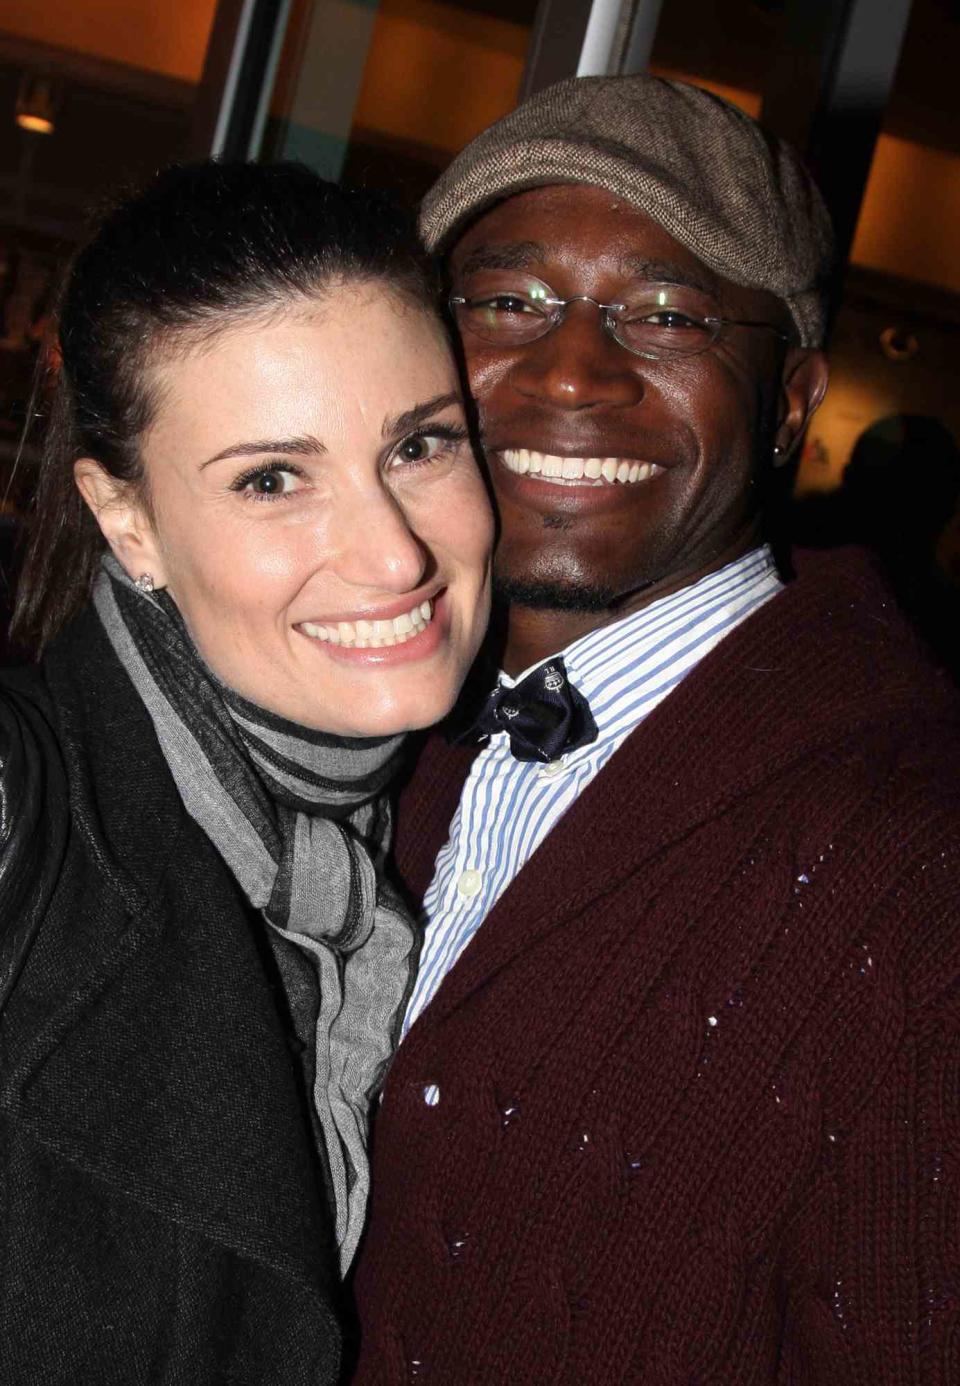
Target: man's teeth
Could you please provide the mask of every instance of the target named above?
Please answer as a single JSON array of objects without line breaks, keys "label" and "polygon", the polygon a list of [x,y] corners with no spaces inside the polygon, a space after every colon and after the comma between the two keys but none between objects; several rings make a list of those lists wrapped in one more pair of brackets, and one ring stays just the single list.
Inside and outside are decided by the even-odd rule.
[{"label": "man's teeth", "polygon": [[388,620],[358,620],[354,622],[344,621],[327,625],[317,624],[305,621],[300,624],[300,629],[310,637],[347,648],[376,648],[404,644],[426,629],[434,614],[434,602],[423,601],[404,614]]},{"label": "man's teeth", "polygon": [[657,464],[624,460],[617,458],[582,458],[554,456],[527,449],[503,450],[499,455],[507,469],[519,475],[534,475],[553,484],[578,483],[586,481],[594,485],[635,483],[649,480],[664,470]]}]

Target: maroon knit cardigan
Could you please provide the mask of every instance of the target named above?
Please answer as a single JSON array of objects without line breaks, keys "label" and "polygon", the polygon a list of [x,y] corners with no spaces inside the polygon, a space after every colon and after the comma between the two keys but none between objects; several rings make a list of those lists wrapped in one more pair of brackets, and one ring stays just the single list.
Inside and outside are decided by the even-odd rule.
[{"label": "maroon knit cardigan", "polygon": [[[960,1375],[960,745],[957,696],[919,651],[878,579],[859,556],[812,558],[797,580],[721,643],[618,750],[502,897],[403,1044],[390,1074],[375,1136],[372,1215],[356,1281],[363,1341],[357,1383],[592,1383],[958,1386]],[[412,887],[422,892],[452,816],[469,758],[433,741],[401,803],[399,857]],[[437,1105],[424,1102],[425,1085],[439,1086]]]}]

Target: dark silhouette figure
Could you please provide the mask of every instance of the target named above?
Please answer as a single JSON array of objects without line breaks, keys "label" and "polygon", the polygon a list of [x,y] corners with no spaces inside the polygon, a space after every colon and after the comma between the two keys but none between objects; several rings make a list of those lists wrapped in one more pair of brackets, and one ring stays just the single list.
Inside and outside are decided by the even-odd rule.
[{"label": "dark silhouette figure", "polygon": [[960,565],[951,563],[944,540],[960,504],[960,450],[948,429],[938,420],[920,415],[900,414],[883,418],[860,434],[837,491],[805,497],[794,505],[792,531],[795,542],[806,547],[825,548],[854,542],[877,553],[905,612],[955,676],[960,676]]}]

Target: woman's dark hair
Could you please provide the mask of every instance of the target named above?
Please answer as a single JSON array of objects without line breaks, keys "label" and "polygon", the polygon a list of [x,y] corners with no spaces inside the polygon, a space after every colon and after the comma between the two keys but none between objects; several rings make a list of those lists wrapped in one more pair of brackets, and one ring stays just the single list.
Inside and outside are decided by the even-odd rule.
[{"label": "woman's dark hair", "polygon": [[142,485],[140,441],[155,408],[149,367],[157,352],[187,347],[250,315],[312,299],[334,280],[382,280],[425,307],[438,302],[432,273],[407,215],[381,194],[326,183],[302,165],[210,164],[173,167],[108,213],[68,271],[58,313],[60,367],[51,405],[34,498],[32,520],[12,629],[19,645],[39,651],[86,600],[105,545],[97,524],[75,487],[72,466],[79,457],[91,456],[116,479]]}]

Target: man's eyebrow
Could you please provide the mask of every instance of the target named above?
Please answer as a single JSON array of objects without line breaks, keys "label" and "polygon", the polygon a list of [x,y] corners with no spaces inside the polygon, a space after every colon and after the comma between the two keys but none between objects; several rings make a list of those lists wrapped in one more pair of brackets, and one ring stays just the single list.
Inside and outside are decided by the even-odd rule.
[{"label": "man's eyebrow", "polygon": [[[458,277],[486,269],[525,269],[535,262],[543,263],[547,257],[544,245],[533,241],[524,241],[480,245],[466,255],[458,270]],[[640,254],[623,256],[618,267],[622,275],[657,282],[688,286],[715,297],[718,285],[708,273],[701,275],[689,267],[670,261],[648,259]]]},{"label": "man's eyebrow", "polygon": [[532,241],[506,242],[487,245],[481,244],[467,254],[457,272],[461,276],[487,269],[524,269],[534,262],[544,262],[545,252],[543,245]]},{"label": "man's eyebrow", "polygon": [[254,456],[266,453],[289,456],[313,456],[325,454],[328,449],[321,441],[310,435],[276,440],[261,440],[241,442],[226,448],[201,464],[200,470],[216,462],[230,458]]},{"label": "man's eyebrow", "polygon": [[418,404],[394,417],[385,419],[381,430],[383,439],[391,439],[401,437],[414,431],[426,420],[438,412],[454,404],[463,406],[462,396],[456,390],[433,397]]},{"label": "man's eyebrow", "polygon": [[660,283],[668,283],[691,287],[711,296],[716,296],[718,286],[708,274],[700,275],[690,268],[671,261],[650,260],[640,255],[627,255],[621,259],[619,269],[624,275]]}]

